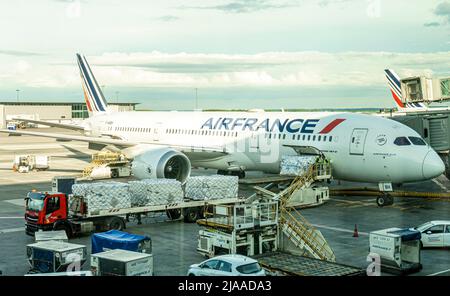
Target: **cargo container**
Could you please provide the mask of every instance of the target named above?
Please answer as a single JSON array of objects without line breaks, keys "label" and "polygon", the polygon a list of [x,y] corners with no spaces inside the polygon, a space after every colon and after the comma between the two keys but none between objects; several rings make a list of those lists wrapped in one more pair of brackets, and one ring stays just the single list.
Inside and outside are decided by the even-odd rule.
[{"label": "cargo container", "polygon": [[153,256],[150,254],[119,249],[114,250],[112,250],[91,255],[91,270],[93,275],[102,276],[153,276]]}]

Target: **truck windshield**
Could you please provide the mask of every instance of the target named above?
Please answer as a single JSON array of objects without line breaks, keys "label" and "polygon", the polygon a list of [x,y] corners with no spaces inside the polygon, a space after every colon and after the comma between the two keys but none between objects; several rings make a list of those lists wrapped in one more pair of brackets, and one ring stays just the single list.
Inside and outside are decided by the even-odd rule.
[{"label": "truck windshield", "polygon": [[44,201],[45,195],[41,193],[30,192],[28,195],[27,208],[27,210],[35,211],[39,211],[38,212],[42,210],[44,206]]}]

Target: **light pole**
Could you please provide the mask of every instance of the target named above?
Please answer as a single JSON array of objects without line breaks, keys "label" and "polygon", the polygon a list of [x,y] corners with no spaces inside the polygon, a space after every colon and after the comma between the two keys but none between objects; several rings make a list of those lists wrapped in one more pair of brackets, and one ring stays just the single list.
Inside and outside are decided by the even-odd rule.
[{"label": "light pole", "polygon": [[20,89],[16,89],[16,94],[17,102],[19,102],[19,95]]}]

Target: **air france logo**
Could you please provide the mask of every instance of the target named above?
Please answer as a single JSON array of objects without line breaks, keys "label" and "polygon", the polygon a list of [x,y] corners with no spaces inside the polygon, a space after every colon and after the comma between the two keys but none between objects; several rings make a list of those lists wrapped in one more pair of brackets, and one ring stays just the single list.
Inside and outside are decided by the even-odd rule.
[{"label": "air france logo", "polygon": [[[234,131],[258,131],[262,130],[266,132],[275,132],[300,133],[313,134],[315,128],[321,120],[317,119],[275,119],[265,118],[267,119],[249,118],[214,118],[212,117],[205,121],[201,127],[201,129]],[[322,134],[327,134],[346,119],[335,119],[324,127],[319,133]]]}]

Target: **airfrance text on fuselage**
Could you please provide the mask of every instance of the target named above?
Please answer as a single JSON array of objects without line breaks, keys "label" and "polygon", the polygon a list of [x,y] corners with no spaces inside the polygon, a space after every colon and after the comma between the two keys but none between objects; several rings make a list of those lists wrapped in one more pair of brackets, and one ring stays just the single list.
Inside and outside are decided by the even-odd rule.
[{"label": "airfrance text on fuselage", "polygon": [[209,118],[201,127],[201,129],[220,130],[229,130],[236,131],[234,130],[247,131],[258,131],[261,129],[267,132],[278,132],[299,133],[307,133],[311,134],[314,133],[314,129],[320,120],[316,119],[282,119],[284,120],[267,118],[262,120],[257,118]]}]

